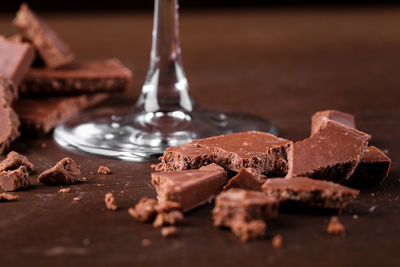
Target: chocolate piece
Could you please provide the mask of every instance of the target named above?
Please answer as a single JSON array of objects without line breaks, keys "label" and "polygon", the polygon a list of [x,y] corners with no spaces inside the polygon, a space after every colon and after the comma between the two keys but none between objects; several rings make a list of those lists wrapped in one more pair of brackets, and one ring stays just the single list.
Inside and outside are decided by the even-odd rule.
[{"label": "chocolate piece", "polygon": [[0,94],[1,96],[5,101],[8,105],[12,105],[11,104],[14,100],[18,98],[18,89],[12,81],[0,75],[0,89],[1,93]]},{"label": "chocolate piece", "polygon": [[262,191],[261,189],[261,185],[265,182],[266,178],[264,175],[257,173],[254,169],[250,168],[244,169],[246,168],[242,168],[237,174],[237,175],[230,179],[223,189],[226,190],[232,188],[240,188],[250,190],[258,191]]},{"label": "chocolate piece", "polygon": [[18,195],[14,195],[9,193],[0,193],[0,202],[3,201],[15,201],[19,199],[19,196]]},{"label": "chocolate piece", "polygon": [[102,166],[99,167],[97,172],[100,174],[105,175],[107,175],[111,173],[111,171],[108,167]]},{"label": "chocolate piece", "polygon": [[136,204],[134,208],[129,208],[128,213],[139,221],[142,222],[148,222],[152,220],[156,217],[157,213],[156,206],[157,208],[157,203],[156,199],[151,199],[143,197],[137,204]]},{"label": "chocolate piece", "polygon": [[108,98],[108,94],[97,94],[93,95],[86,95],[71,97],[60,97],[33,99],[21,99],[15,102],[13,106],[17,113],[22,123],[22,130],[32,132],[39,134],[45,134],[52,130],[57,125],[66,119],[76,114],[85,109],[95,105]]},{"label": "chocolate piece", "polygon": [[166,237],[175,236],[177,233],[177,228],[173,226],[170,226],[166,227],[162,227],[161,231],[161,235],[164,237]]},{"label": "chocolate piece", "polygon": [[152,182],[157,191],[159,204],[162,209],[168,208],[171,204],[182,211],[185,212],[204,204],[213,199],[215,195],[219,192],[226,181],[227,174],[225,170],[216,164],[211,164],[196,170],[187,170],[171,172],[160,172],[152,173]]},{"label": "chocolate piece", "polygon": [[14,151],[11,151],[4,160],[0,162],[0,172],[5,171],[18,169],[21,166],[25,166],[29,173],[31,173],[35,171],[35,167],[28,159],[28,158]]},{"label": "chocolate piece", "polygon": [[14,19],[13,24],[19,31],[24,39],[29,40],[35,47],[48,67],[55,68],[65,65],[73,61],[74,56],[70,49],[48,25],[31,10],[29,8],[27,4],[22,4]]},{"label": "chocolate piece", "polygon": [[282,247],[283,243],[283,239],[281,235],[275,235],[272,240],[272,245],[274,248],[278,248]]},{"label": "chocolate piece", "polygon": [[264,193],[268,196],[278,199],[282,206],[318,207],[342,210],[347,204],[359,194],[359,191],[354,189],[327,181],[316,180],[305,177],[299,177],[295,178],[269,178],[262,186]]},{"label": "chocolate piece", "polygon": [[109,59],[105,60],[101,60],[77,63],[71,64],[62,68],[57,69],[37,68],[31,68],[28,72],[20,88],[21,94],[28,95],[67,95],[87,93],[124,91],[128,89],[131,85],[132,79],[132,72],[117,59]]},{"label": "chocolate piece", "polygon": [[115,199],[112,193],[109,193],[105,194],[105,199],[104,199],[107,209],[114,211],[115,211],[119,208],[118,207],[116,204]]},{"label": "chocolate piece", "polygon": [[312,117],[312,121],[311,134],[314,134],[319,131],[320,128],[324,126],[328,120],[332,120],[336,122],[351,128],[356,128],[355,125],[355,120],[353,115],[348,113],[341,112],[336,110],[323,110],[325,111],[320,111],[315,113]]},{"label": "chocolate piece", "polygon": [[0,36],[0,74],[9,79],[18,87],[22,81],[24,77],[31,65],[34,59],[34,50],[30,44],[26,43],[19,43],[10,41],[6,39],[2,36]]},{"label": "chocolate piece", "polygon": [[72,184],[78,182],[82,182],[83,180],[81,173],[79,168],[73,160],[67,157],[58,162],[55,166],[47,170],[40,174],[38,178],[38,182],[43,183],[49,185],[53,185]]},{"label": "chocolate piece", "polygon": [[71,190],[71,188],[67,187],[69,188],[63,188],[57,191],[60,193],[64,193],[65,194],[70,192]]},{"label": "chocolate piece", "polygon": [[0,172],[0,186],[3,190],[4,191],[14,191],[19,189],[23,189],[28,187],[32,184],[31,183],[29,179],[29,173],[26,167],[21,165],[18,169],[14,170],[4,171]]},{"label": "chocolate piece", "polygon": [[244,132],[207,138],[193,141],[193,143],[212,150],[214,155],[214,162],[223,167],[230,170],[238,171],[242,168],[246,168],[250,167],[256,169],[258,172],[276,175],[285,175],[287,171],[287,149],[291,146],[292,142],[288,140],[276,137],[268,133],[252,131]]},{"label": "chocolate piece", "polygon": [[388,175],[391,165],[391,159],[388,157],[380,150],[374,146],[371,146],[366,149],[364,156],[361,161],[357,166],[354,172],[351,177],[347,180],[343,182],[343,184],[351,187],[360,188],[370,186],[375,186],[383,182]]},{"label": "chocolate piece", "polygon": [[183,214],[178,210],[173,210],[166,212],[162,211],[159,213],[157,215],[153,223],[153,225],[155,228],[159,228],[163,226],[164,225],[176,225],[182,223],[184,218]]},{"label": "chocolate piece", "polygon": [[339,220],[337,216],[332,216],[329,223],[327,227],[327,231],[329,234],[341,236],[343,237],[346,236],[346,229],[342,223]]},{"label": "chocolate piece", "polygon": [[18,130],[19,126],[20,126],[20,122],[16,114],[9,104],[10,100],[10,96],[6,91],[5,87],[0,85],[0,155],[6,149],[8,149],[10,145],[20,134]]},{"label": "chocolate piece", "polygon": [[151,166],[157,171],[173,171],[191,169],[197,169],[203,166],[213,163],[213,154],[211,150],[207,148],[201,147],[197,145],[192,143],[188,143],[183,145],[170,147],[165,150],[162,157],[160,157],[161,163]]},{"label": "chocolate piece", "polygon": [[248,240],[261,237],[264,237],[266,232],[267,227],[265,222],[260,220],[252,220],[254,221],[246,222],[242,222],[233,224],[231,227],[232,232],[243,242],[247,242]]},{"label": "chocolate piece", "polygon": [[346,180],[352,175],[356,167],[364,155],[367,146],[371,136],[355,129],[344,126],[336,122],[329,120],[318,132],[305,140],[294,143],[288,154],[289,170],[286,178],[304,176],[316,179],[321,179],[339,182]]}]

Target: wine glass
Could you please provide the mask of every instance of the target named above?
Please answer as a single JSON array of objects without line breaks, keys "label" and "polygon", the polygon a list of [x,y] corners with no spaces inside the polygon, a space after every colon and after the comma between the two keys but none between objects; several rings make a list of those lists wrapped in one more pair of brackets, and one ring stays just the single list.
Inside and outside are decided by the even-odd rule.
[{"label": "wine glass", "polygon": [[167,147],[184,144],[196,139],[235,132],[254,130],[269,132],[276,135],[276,128],[268,121],[253,115],[241,113],[226,114],[202,109],[196,106],[190,94],[188,82],[183,68],[179,40],[178,15],[178,0],[155,0],[150,66],[139,98],[130,111],[124,113],[124,108],[100,108],[84,113],[61,124],[55,128],[54,137],[57,143],[64,147],[93,154],[113,157],[137,162],[149,160],[161,154]]}]

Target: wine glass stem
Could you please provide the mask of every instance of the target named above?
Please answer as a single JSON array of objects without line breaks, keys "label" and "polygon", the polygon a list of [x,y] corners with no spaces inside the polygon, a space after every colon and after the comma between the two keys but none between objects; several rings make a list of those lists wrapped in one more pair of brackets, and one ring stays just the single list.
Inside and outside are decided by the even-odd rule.
[{"label": "wine glass stem", "polygon": [[179,43],[178,12],[178,0],[155,0],[154,16],[154,20],[152,36],[152,46],[150,60],[150,66],[142,90],[141,94],[136,104],[138,108],[146,112],[159,112],[184,111],[189,112],[193,110],[194,102],[189,93],[189,88],[186,76],[183,67],[181,57],[181,52]]}]

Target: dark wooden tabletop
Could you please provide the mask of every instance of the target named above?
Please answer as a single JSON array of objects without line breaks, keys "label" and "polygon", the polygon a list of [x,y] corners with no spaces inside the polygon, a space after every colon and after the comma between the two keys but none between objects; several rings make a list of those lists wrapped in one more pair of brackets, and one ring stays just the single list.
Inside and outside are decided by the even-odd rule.
[{"label": "dark wooden tabletop", "polygon": [[[115,266],[119,265],[142,266],[366,266],[399,266],[400,230],[400,125],[400,9],[372,9],[333,10],[271,10],[194,13],[181,12],[181,39],[184,63],[194,98],[200,106],[221,111],[243,111],[259,115],[272,121],[278,128],[281,136],[295,141],[308,137],[310,130],[310,115],[321,109],[334,108],[355,114],[358,128],[373,135],[372,144],[387,151],[392,160],[392,169],[386,181],[378,187],[362,190],[360,198],[347,207],[340,218],[348,230],[348,237],[342,238],[328,235],[325,230],[331,214],[281,214],[278,219],[268,224],[268,236],[264,239],[241,243],[230,231],[213,228],[210,212],[212,205],[202,207],[188,213],[177,238],[164,239],[151,225],[138,223],[126,211],[143,196],[154,197],[155,192],[150,182],[150,163],[134,163],[70,152],[57,146],[50,135],[38,138],[25,135],[13,145],[13,149],[28,156],[41,172],[65,156],[70,156],[80,165],[84,176],[88,178],[87,183],[73,186],[70,194],[58,194],[59,187],[37,185],[30,190],[17,192],[21,199],[16,202],[0,203],[0,266]],[[118,57],[135,72],[135,82],[128,99],[133,104],[138,94],[148,66],[152,24],[152,14],[46,15],[47,20],[72,47],[79,59]],[[121,209],[115,213],[105,209],[104,196],[106,192],[113,192]],[[0,33],[7,35],[14,33],[10,24],[11,17],[3,16],[0,20]],[[276,234],[281,234],[285,243],[281,249],[272,248],[271,239]],[[99,165],[108,165],[114,173],[109,176],[100,176],[96,172]],[[149,239],[152,243],[149,247],[142,246],[142,239]],[[72,201],[77,195],[81,201]],[[105,186],[97,187],[98,182]]]}]

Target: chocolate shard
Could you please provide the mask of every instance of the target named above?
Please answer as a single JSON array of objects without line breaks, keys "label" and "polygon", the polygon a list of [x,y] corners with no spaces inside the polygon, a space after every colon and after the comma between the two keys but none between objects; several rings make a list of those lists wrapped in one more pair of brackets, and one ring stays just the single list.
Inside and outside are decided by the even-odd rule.
[{"label": "chocolate shard", "polygon": [[71,184],[84,181],[81,175],[80,169],[73,160],[67,157],[58,162],[55,166],[47,170],[40,174],[38,178],[38,182],[43,183],[47,185],[60,185]]},{"label": "chocolate shard", "polygon": [[212,164],[196,170],[187,170],[171,172],[158,172],[152,173],[152,183],[156,188],[159,205],[161,209],[169,209],[171,205],[176,208],[184,212],[188,211],[204,204],[212,200],[218,193],[226,182],[227,178],[227,173],[223,168],[215,164]]},{"label": "chocolate shard", "polygon": [[213,154],[211,149],[205,148],[198,145],[192,143],[188,143],[183,145],[170,147],[165,150],[162,157],[160,157],[161,162],[156,165],[151,166],[157,171],[174,171],[192,169],[197,169],[203,166],[213,163]]},{"label": "chocolate shard", "polygon": [[11,191],[15,191],[19,189],[21,189],[28,188],[31,184],[29,177],[29,173],[26,167],[21,165],[18,169],[0,172],[0,186],[3,190],[8,192]]},{"label": "chocolate shard", "polygon": [[136,204],[134,208],[130,208],[128,211],[130,215],[136,219],[141,222],[149,222],[153,220],[156,217],[157,213],[157,200],[155,199],[146,198],[144,197]]},{"label": "chocolate shard", "polygon": [[251,168],[241,168],[239,172],[232,178],[230,179],[223,189],[226,190],[232,188],[239,188],[249,190],[258,191],[262,191],[261,189],[261,185],[265,182],[267,178],[264,175],[257,173],[257,171]]},{"label": "chocolate shard", "polygon": [[361,188],[371,186],[375,186],[383,182],[388,175],[391,165],[391,159],[375,146],[371,146],[366,149],[366,151],[361,161],[357,166],[354,172],[351,177],[347,180],[343,182],[344,185],[356,188]]},{"label": "chocolate shard", "polygon": [[111,57],[111,59],[72,63],[61,68],[54,69],[34,67],[29,70],[20,88],[21,95],[30,96],[38,96],[75,95],[85,93],[112,92],[119,92],[126,91],[132,85],[132,72],[117,59]]},{"label": "chocolate shard", "polygon": [[277,199],[272,197],[266,196],[264,193],[247,190],[237,188],[233,188],[223,192],[216,197],[215,206],[212,212],[214,226],[221,227],[223,226],[231,228],[232,232],[239,237],[242,241],[246,241],[251,238],[265,236],[266,224],[267,219],[276,217],[278,213],[279,204]]},{"label": "chocolate shard", "polygon": [[22,131],[32,132],[38,134],[45,134],[49,132],[57,125],[67,119],[77,114],[81,111],[95,105],[108,98],[108,94],[102,93],[101,94],[85,95],[70,97],[64,97],[32,98],[31,99],[27,98],[21,99],[15,102],[13,106],[21,121],[22,125]]},{"label": "chocolate shard", "polygon": [[352,128],[356,128],[354,116],[351,114],[335,110],[324,110],[322,111],[317,112],[312,116],[312,120],[311,135],[314,134],[319,131],[320,128],[324,126],[328,120],[332,120],[345,126]]},{"label": "chocolate shard", "polygon": [[6,78],[12,81],[17,88],[19,86],[32,63],[35,55],[33,47],[27,43],[19,43],[8,40],[2,36],[0,36],[0,74]]},{"label": "chocolate shard", "polygon": [[281,205],[282,206],[297,207],[317,207],[342,210],[347,204],[349,202],[359,195],[359,191],[348,187],[331,182],[312,179],[307,177],[298,177],[296,178],[270,178],[262,185],[262,189],[266,195],[278,199]]},{"label": "chocolate shard", "polygon": [[333,121],[329,120],[318,132],[303,141],[295,142],[289,150],[288,156],[289,168],[286,178],[303,176],[318,179],[328,180],[336,182],[341,182],[349,178],[353,173],[356,167],[364,155],[366,148],[371,137],[370,135],[348,127]]},{"label": "chocolate shard", "polygon": [[268,175],[285,175],[287,172],[287,149],[291,146],[292,142],[288,140],[277,137],[268,133],[253,131],[243,132],[207,138],[193,141],[193,143],[205,148],[212,150],[214,155],[214,162],[226,169],[234,171],[238,171],[242,168],[253,168],[261,173],[265,173]]},{"label": "chocolate shard", "polygon": [[0,172],[5,171],[18,169],[21,166],[25,166],[28,172],[31,173],[35,171],[35,166],[29,161],[27,157],[20,154],[14,151],[11,151],[4,160],[0,162]]},{"label": "chocolate shard", "polygon": [[9,103],[9,96],[7,96],[8,93],[6,92],[4,87],[0,85],[0,155],[6,149],[8,149],[10,145],[14,140],[18,138],[20,134],[19,130],[20,122],[16,114],[12,108]]},{"label": "chocolate shard", "polygon": [[73,61],[74,55],[70,49],[60,38],[53,29],[52,29],[29,8],[27,4],[22,4],[14,19],[13,24],[19,31],[24,39],[28,40],[35,46],[46,65],[50,68],[56,68],[67,64]]}]

